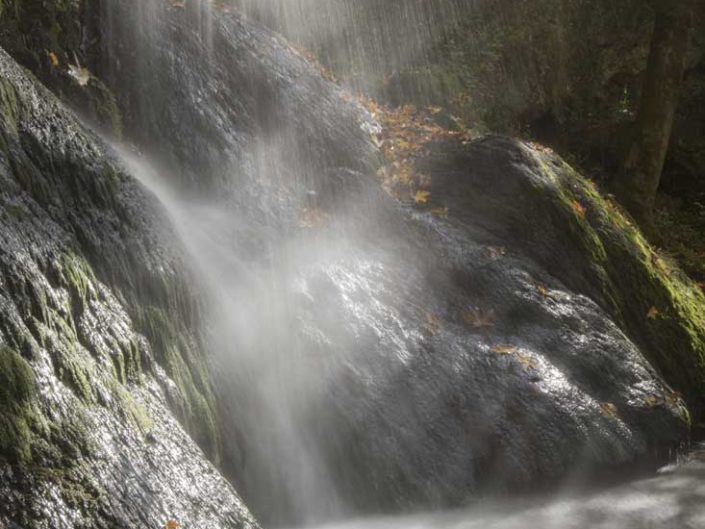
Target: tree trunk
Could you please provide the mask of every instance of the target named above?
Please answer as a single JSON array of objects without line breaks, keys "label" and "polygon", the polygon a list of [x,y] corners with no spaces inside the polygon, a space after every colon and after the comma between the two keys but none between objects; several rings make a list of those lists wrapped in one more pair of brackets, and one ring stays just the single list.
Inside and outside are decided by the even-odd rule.
[{"label": "tree trunk", "polygon": [[686,59],[694,0],[655,0],[655,21],[650,51],[634,133],[628,146],[621,170],[615,184],[615,192],[618,198],[648,235],[656,235],[653,216],[654,203],[672,131]]}]

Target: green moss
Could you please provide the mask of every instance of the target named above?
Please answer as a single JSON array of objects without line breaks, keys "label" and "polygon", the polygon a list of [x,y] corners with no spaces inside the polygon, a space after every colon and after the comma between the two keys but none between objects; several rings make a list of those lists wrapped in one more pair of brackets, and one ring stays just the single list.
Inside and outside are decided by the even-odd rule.
[{"label": "green moss", "polygon": [[[557,157],[535,152],[544,171],[549,171],[551,180],[557,183],[555,198],[564,218],[568,221],[574,243],[583,247],[582,252],[587,256],[592,278],[599,277],[599,281],[589,281],[598,288],[586,294],[602,301],[603,306],[637,344],[668,382],[684,395],[698,417],[705,409],[705,295],[673,262],[653,248],[629,219],[613,201],[602,196],[593,184],[581,176]],[[654,307],[658,312],[656,318],[647,316]],[[584,214],[576,210],[576,203],[584,209]]]},{"label": "green moss", "polygon": [[115,385],[113,389],[115,393],[120,401],[121,407],[128,421],[135,425],[143,434],[149,433],[154,426],[154,422],[150,415],[149,411],[141,404],[137,402],[126,388],[120,385]]},{"label": "green moss", "polygon": [[188,341],[189,332],[184,329],[178,329],[164,311],[151,305],[141,312],[141,326],[157,356],[158,360],[178,388],[181,398],[178,402],[172,402],[183,423],[201,447],[212,457],[217,459],[220,449],[220,436],[216,421],[216,403],[210,385],[206,361],[195,356],[196,346]]},{"label": "green moss", "polygon": [[65,255],[60,265],[59,270],[62,280],[69,288],[73,297],[82,302],[95,297],[95,291],[92,285],[97,281],[90,264],[83,258],[74,253],[70,253]]},{"label": "green moss", "polygon": [[32,456],[31,448],[32,432],[39,420],[39,416],[34,399],[36,389],[33,372],[30,366],[21,356],[11,349],[5,346],[0,346],[0,459],[4,458],[13,461],[28,462]]}]

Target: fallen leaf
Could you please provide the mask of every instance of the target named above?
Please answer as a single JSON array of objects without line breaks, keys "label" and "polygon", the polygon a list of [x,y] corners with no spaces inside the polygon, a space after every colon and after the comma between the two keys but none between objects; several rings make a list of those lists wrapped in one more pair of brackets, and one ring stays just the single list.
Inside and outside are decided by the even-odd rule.
[{"label": "fallen leaf", "polygon": [[75,65],[69,65],[68,70],[69,75],[73,77],[77,81],[80,86],[86,86],[92,76],[88,69],[77,64]]},{"label": "fallen leaf", "polygon": [[542,284],[538,284],[537,283],[536,288],[541,297],[545,299],[549,297],[549,292],[547,288],[543,285]]},{"label": "fallen leaf", "polygon": [[647,314],[647,318],[652,320],[656,320],[659,316],[660,315],[660,311],[654,306],[652,306],[649,310]]},{"label": "fallen leaf", "polygon": [[484,311],[480,309],[471,309],[463,313],[463,320],[473,328],[487,328],[495,326],[496,315],[494,310]]},{"label": "fallen leaf", "polygon": [[318,228],[324,225],[329,219],[328,214],[317,208],[303,208],[302,217],[299,222],[300,227],[309,229]]},{"label": "fallen leaf", "polygon": [[175,0],[171,2],[171,6],[177,8],[181,9],[185,8],[186,3],[185,0]]},{"label": "fallen leaf", "polygon": [[572,200],[570,204],[571,207],[579,217],[584,219],[586,214],[586,208],[577,200]]},{"label": "fallen leaf", "polygon": [[502,257],[506,254],[506,250],[504,247],[490,246],[489,246],[485,248],[488,255],[488,256],[495,260],[496,260]]},{"label": "fallen leaf", "polygon": [[441,330],[442,326],[442,322],[439,317],[431,313],[427,313],[426,318],[426,323],[424,326],[427,331],[432,335],[436,335]]},{"label": "fallen leaf", "polygon": [[602,402],[600,405],[601,412],[603,416],[613,418],[617,416],[618,412],[617,407],[613,403],[607,402]]},{"label": "fallen leaf", "polygon": [[644,402],[647,408],[653,408],[659,406],[662,402],[662,400],[657,397],[653,395],[647,397]]},{"label": "fallen leaf", "polygon": [[175,520],[168,520],[164,526],[164,529],[177,529],[182,526]]},{"label": "fallen leaf", "polygon": [[447,218],[448,216],[449,210],[446,206],[442,208],[435,208],[430,211],[431,214],[439,218]]},{"label": "fallen leaf", "polygon": [[505,355],[510,355],[516,352],[517,348],[511,345],[502,344],[494,346],[490,349],[493,353]]},{"label": "fallen leaf", "polygon": [[426,204],[428,201],[429,196],[430,198],[430,192],[426,191],[418,190],[413,197],[415,203],[418,204]]},{"label": "fallen leaf", "polygon": [[53,67],[57,67],[59,64],[59,60],[57,55],[52,51],[46,50],[46,52],[52,66]]},{"label": "fallen leaf", "polygon": [[534,369],[538,368],[538,364],[537,360],[533,358],[530,354],[522,352],[518,355],[518,359],[526,371],[527,370]]}]

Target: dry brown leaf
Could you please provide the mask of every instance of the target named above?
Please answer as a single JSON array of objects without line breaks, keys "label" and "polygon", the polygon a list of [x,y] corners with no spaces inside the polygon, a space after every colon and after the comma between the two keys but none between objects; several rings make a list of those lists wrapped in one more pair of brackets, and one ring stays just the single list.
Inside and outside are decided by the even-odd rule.
[{"label": "dry brown leaf", "polygon": [[323,211],[317,208],[305,208],[302,213],[302,216],[299,222],[300,227],[310,229],[322,227],[329,219],[329,215]]},{"label": "dry brown leaf", "polygon": [[523,352],[517,355],[519,362],[525,370],[536,369],[538,368],[538,364],[537,360],[527,353]]},{"label": "dry brown leaf", "polygon": [[652,306],[649,310],[647,314],[647,318],[652,320],[656,320],[659,316],[660,315],[660,311],[654,306]]},{"label": "dry brown leaf", "polygon": [[616,417],[618,415],[618,411],[617,406],[610,402],[602,402],[600,405],[601,412],[603,416],[607,417],[612,418]]},{"label": "dry brown leaf", "polygon": [[449,209],[446,207],[439,208],[435,208],[430,210],[430,213],[434,216],[440,218],[447,218],[449,213]]},{"label": "dry brown leaf", "polygon": [[518,350],[515,346],[504,344],[494,346],[490,349],[493,353],[505,355],[509,355],[513,354]]},{"label": "dry brown leaf", "polygon": [[503,247],[493,246],[486,247],[486,251],[489,257],[495,260],[499,259],[504,256],[505,256],[506,252],[506,248]]},{"label": "dry brown leaf", "polygon": [[178,521],[172,519],[167,521],[164,526],[164,529],[177,529],[182,526],[177,522]]},{"label": "dry brown leaf", "polygon": [[653,395],[651,395],[645,399],[644,404],[645,404],[647,408],[653,408],[658,406],[662,404],[662,400],[657,397]]},{"label": "dry brown leaf", "polygon": [[430,196],[430,192],[421,190],[419,190],[414,194],[413,198],[415,203],[418,204],[425,204],[427,203]]},{"label": "dry brown leaf", "polygon": [[47,55],[50,61],[52,67],[57,67],[59,64],[59,60],[57,55],[52,51],[46,50]]},{"label": "dry brown leaf", "polygon": [[571,207],[579,217],[584,219],[586,214],[586,209],[579,201],[575,199],[571,201],[570,205]]},{"label": "dry brown leaf", "polygon": [[431,313],[426,313],[426,323],[423,327],[432,335],[436,335],[441,330],[442,326],[442,322],[439,317]]},{"label": "dry brown leaf", "polygon": [[486,311],[479,309],[471,309],[464,312],[462,316],[465,322],[474,328],[486,328],[493,327],[495,324],[496,316],[495,311],[491,309]]}]

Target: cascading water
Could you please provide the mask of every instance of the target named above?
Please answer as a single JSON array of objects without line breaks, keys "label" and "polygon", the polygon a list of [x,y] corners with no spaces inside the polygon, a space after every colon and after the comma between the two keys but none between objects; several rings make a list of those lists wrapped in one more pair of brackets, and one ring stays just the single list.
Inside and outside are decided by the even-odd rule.
[{"label": "cascading water", "polygon": [[[115,0],[103,5],[105,62],[101,74],[115,90],[126,113],[128,135],[148,154],[146,159],[122,152],[130,171],[162,200],[186,246],[210,304],[206,329],[225,437],[223,468],[254,511],[266,524],[310,523],[365,512],[457,505],[473,493],[527,487],[535,480],[565,478],[581,465],[624,463],[678,436],[679,403],[646,413],[659,418],[648,423],[639,404],[650,395],[668,391],[639,352],[596,303],[572,292],[520,251],[502,259],[504,244],[517,242],[497,218],[472,216],[483,208],[461,182],[438,192],[459,216],[441,217],[385,195],[376,175],[381,158],[374,143],[380,128],[369,115],[277,36],[233,14],[210,7],[209,3]],[[533,154],[500,140],[489,140],[473,150],[480,181],[502,152],[514,162],[501,170],[504,183],[528,173],[544,179]],[[621,418],[604,411],[606,401],[625,411]],[[439,171],[438,180],[454,180],[458,169]],[[537,293],[536,284],[546,284],[552,295]]]}]

